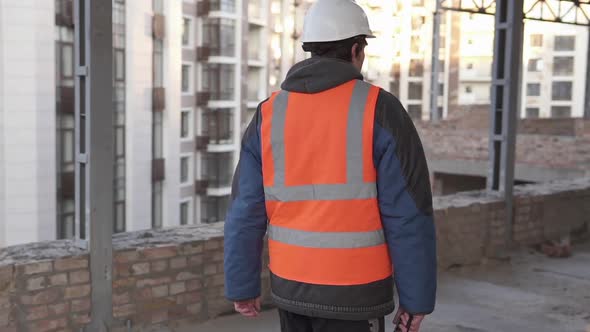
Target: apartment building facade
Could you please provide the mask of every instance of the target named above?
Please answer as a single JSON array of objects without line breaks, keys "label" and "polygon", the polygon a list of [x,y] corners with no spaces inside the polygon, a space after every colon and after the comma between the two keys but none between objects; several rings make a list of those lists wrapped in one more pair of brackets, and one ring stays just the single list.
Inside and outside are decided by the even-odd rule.
[{"label": "apartment building facade", "polygon": [[[156,0],[146,1],[113,0],[113,119],[115,151],[113,206],[113,226],[115,232],[224,221],[231,188],[231,178],[238,160],[241,134],[259,101],[267,97],[269,18],[270,9],[268,1],[224,0]],[[49,0],[33,1],[7,0],[0,2],[0,131],[0,246],[60,238],[71,238],[75,233],[74,172],[75,153],[74,148],[74,24],[72,0]]]}]

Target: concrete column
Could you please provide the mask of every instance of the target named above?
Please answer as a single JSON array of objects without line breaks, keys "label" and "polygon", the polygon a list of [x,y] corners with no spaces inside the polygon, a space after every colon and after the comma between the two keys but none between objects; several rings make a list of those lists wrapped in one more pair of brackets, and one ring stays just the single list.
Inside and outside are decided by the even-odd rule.
[{"label": "concrete column", "polygon": [[152,25],[151,18],[153,14],[152,1],[127,1],[126,6],[126,90],[128,98],[126,100],[126,203],[126,209],[127,231],[131,231],[151,228],[151,193],[152,189],[151,172],[152,150],[152,100],[153,50]]},{"label": "concrete column", "polygon": [[56,197],[55,58],[55,29],[54,2],[47,0],[40,1],[30,0],[1,0],[0,5],[0,214],[0,245],[9,245],[44,240],[52,240],[56,238]]}]

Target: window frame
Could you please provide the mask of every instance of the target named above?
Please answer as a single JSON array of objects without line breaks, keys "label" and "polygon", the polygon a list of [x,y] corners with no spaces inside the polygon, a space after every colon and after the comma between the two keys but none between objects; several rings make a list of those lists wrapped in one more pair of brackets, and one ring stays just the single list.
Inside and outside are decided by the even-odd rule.
[{"label": "window frame", "polygon": [[[191,196],[186,198],[182,198],[179,202],[179,219],[178,221],[180,226],[184,226],[196,224],[194,222],[194,200]],[[187,205],[186,223],[183,223],[182,216],[182,209],[185,204]]]},{"label": "window frame", "polygon": [[[180,120],[181,118],[180,129],[180,137],[181,141],[189,141],[193,140],[195,135],[194,124],[194,110],[191,108],[183,108],[182,110],[181,108],[181,113]],[[187,120],[188,122],[186,135],[183,136],[183,114],[188,114]]]},{"label": "window frame", "polygon": [[[180,157],[179,168],[179,182],[181,187],[184,187],[189,186],[194,184],[194,155],[191,153],[181,153],[179,157]],[[183,159],[187,159],[188,160],[186,181],[183,181],[183,169],[182,162],[183,164]]]},{"label": "window frame", "polygon": [[[194,81],[195,77],[194,72],[194,64],[189,62],[182,62],[181,73],[181,95],[185,96],[189,95],[193,95],[195,91],[195,86]],[[185,66],[189,68],[188,71],[188,87],[186,91],[184,89],[184,84],[183,86],[184,81],[183,76],[184,72],[184,68]]]},{"label": "window frame", "polygon": [[[193,17],[189,16],[183,15],[182,20],[182,26],[181,45],[182,47],[187,49],[191,49],[195,47],[195,21]],[[188,28],[187,42],[186,44],[184,43],[185,29],[185,23],[187,19],[189,23]]]}]

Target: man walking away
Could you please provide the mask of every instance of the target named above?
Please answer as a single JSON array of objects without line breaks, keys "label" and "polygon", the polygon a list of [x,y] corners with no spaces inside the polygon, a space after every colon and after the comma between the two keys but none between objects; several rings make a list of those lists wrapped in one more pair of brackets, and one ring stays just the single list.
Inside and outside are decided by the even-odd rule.
[{"label": "man walking away", "polygon": [[268,235],[272,297],[278,308],[282,332],[384,332],[383,317],[394,311],[393,281],[399,293],[402,331],[418,331],[423,317],[434,310],[436,287],[436,245],[429,174],[423,149],[415,127],[398,99],[389,93],[364,81],[360,72],[364,61],[367,38],[374,38],[365,12],[353,0],[318,0],[306,14],[302,39],[304,50],[312,53],[312,58],[296,64],[289,72],[279,91],[261,103],[243,138],[240,160],[234,178],[231,202],[225,226],[225,259],[226,297],[235,303],[236,310],[245,316],[255,317],[260,309],[260,273],[264,236]]}]

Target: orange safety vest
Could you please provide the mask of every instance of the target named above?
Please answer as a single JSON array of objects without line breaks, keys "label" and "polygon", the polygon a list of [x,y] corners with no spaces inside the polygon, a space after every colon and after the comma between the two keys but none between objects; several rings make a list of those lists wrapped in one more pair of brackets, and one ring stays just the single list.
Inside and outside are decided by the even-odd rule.
[{"label": "orange safety vest", "polygon": [[[375,109],[379,88],[359,80],[353,80],[334,88],[313,94],[282,91],[274,93],[262,106],[261,140],[262,144],[262,164],[267,213],[269,220],[268,230],[270,266],[272,276],[293,285],[294,293],[275,297],[278,285],[273,284],[273,295],[278,305],[285,304],[286,309],[297,312],[297,308],[306,309],[300,313],[313,316],[338,317],[329,313],[350,311],[351,315],[343,317],[363,319],[378,317],[393,311],[393,290],[379,288],[392,288],[392,266],[382,226],[377,198],[376,173],[373,161],[373,130]],[[360,308],[346,303],[347,291],[351,287],[365,295],[364,288],[390,294],[376,303]],[[321,294],[323,286],[334,286],[325,294]],[[309,299],[316,297],[320,303],[310,303]],[[305,292],[320,292],[316,296]]]}]

